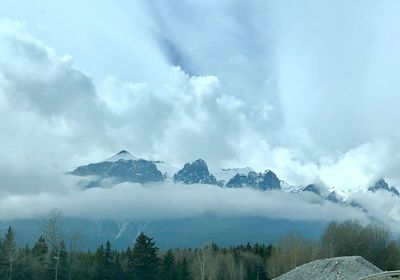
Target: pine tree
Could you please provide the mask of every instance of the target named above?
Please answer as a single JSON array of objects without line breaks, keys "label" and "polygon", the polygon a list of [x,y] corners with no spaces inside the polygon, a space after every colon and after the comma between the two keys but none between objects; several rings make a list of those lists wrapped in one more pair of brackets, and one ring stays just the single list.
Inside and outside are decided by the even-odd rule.
[{"label": "pine tree", "polygon": [[192,280],[191,274],[190,274],[189,270],[189,266],[186,258],[185,258],[179,263],[178,268],[179,268],[178,273],[178,279],[181,280]]},{"label": "pine tree", "polygon": [[36,243],[35,244],[32,250],[32,255],[34,259],[34,269],[33,271],[34,275],[34,279],[42,280],[46,279],[46,268],[47,262],[48,246],[46,241],[43,236],[40,236]]},{"label": "pine tree", "polygon": [[95,274],[95,278],[98,279],[102,279],[105,274],[105,265],[104,267],[105,261],[105,255],[104,246],[102,245],[96,250],[95,255],[95,267],[96,265]]},{"label": "pine tree", "polygon": [[31,254],[31,250],[27,245],[24,249],[20,249],[18,253],[19,259],[15,264],[14,269],[14,274],[12,278],[14,280],[36,280],[36,279],[40,280],[40,278],[34,278],[36,274],[34,269],[37,269],[36,263],[32,255]]},{"label": "pine tree", "polygon": [[137,280],[154,280],[158,279],[159,271],[160,260],[157,255],[158,248],[155,245],[155,243],[152,238],[148,237],[142,232],[137,238],[134,247],[130,256],[128,264],[128,268],[131,272],[131,278]]},{"label": "pine tree", "polygon": [[162,261],[161,268],[161,277],[159,277],[163,280],[173,280],[177,279],[177,275],[176,262],[175,256],[173,255],[172,250],[168,250],[165,255]]},{"label": "pine tree", "polygon": [[60,256],[59,270],[59,275],[58,279],[61,280],[68,279],[68,267],[69,269],[68,260],[68,254],[64,241],[62,240],[60,244],[60,251],[59,258]]},{"label": "pine tree", "polygon": [[49,270],[52,276],[51,278],[57,280],[63,280],[68,278],[68,254],[63,240],[62,239],[60,243],[58,246],[54,246],[50,252],[49,257]]},{"label": "pine tree", "polygon": [[115,280],[121,280],[126,279],[124,272],[122,269],[122,266],[120,260],[119,254],[116,251],[114,254],[114,261],[112,271],[112,279]]},{"label": "pine tree", "polygon": [[4,255],[4,250],[3,241],[1,237],[0,240],[0,278],[5,278],[6,276],[8,264],[6,260],[5,253]]},{"label": "pine tree", "polygon": [[102,279],[107,280],[112,280],[113,278],[112,272],[113,266],[113,255],[111,247],[111,243],[108,241],[107,240],[106,246],[104,252],[103,264],[104,270],[104,274]]},{"label": "pine tree", "polygon": [[8,227],[8,229],[1,244],[2,244],[1,249],[2,261],[1,259],[2,264],[7,266],[7,271],[4,279],[12,279],[14,264],[16,257],[17,253],[16,246],[14,238],[14,233],[11,227]]}]

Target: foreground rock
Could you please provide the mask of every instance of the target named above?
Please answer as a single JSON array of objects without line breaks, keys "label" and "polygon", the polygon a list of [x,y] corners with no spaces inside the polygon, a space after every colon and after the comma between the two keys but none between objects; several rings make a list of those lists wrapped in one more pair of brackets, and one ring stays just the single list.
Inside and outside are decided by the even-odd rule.
[{"label": "foreground rock", "polygon": [[285,274],[274,279],[276,280],[338,280],[336,279],[345,280],[357,280],[362,277],[381,272],[381,270],[361,257],[359,256],[351,256],[347,257],[339,257],[328,259],[318,260],[305,264],[294,269]]}]

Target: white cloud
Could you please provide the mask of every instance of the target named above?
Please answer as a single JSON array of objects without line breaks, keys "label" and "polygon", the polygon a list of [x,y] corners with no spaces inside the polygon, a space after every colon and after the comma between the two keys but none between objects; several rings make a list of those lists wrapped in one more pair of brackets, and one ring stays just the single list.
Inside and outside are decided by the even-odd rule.
[{"label": "white cloud", "polygon": [[1,77],[1,86],[2,94],[6,96],[11,105],[28,111],[32,110],[46,117],[51,116],[57,116],[61,114],[81,109],[93,101],[95,91],[92,81],[88,76],[77,70],[73,66],[70,58],[57,56],[54,50],[46,46],[26,33],[19,24],[9,20],[5,20],[0,23],[0,51],[3,55],[0,57]]},{"label": "white cloud", "polygon": [[[139,156],[166,160],[177,165],[198,158],[204,158],[214,167],[251,166],[257,170],[272,169],[282,178],[294,184],[304,184],[316,181],[339,187],[351,187],[365,184],[378,177],[390,175],[399,158],[393,156],[393,148],[388,140],[369,142],[350,149],[333,153],[317,144],[308,130],[303,128],[293,129],[283,126],[278,129],[270,127],[275,108],[265,100],[254,104],[243,98],[229,94],[217,76],[191,76],[178,67],[171,67],[163,84],[128,81],[124,82],[115,77],[109,76],[97,87],[88,75],[75,68],[72,58],[68,56],[59,56],[56,52],[28,34],[20,24],[6,20],[1,23],[0,34],[1,46],[5,55],[0,59],[1,67],[0,99],[4,101],[1,106],[4,121],[1,129],[6,132],[2,149],[6,163],[14,167],[23,164],[24,168],[39,161],[48,169],[54,167],[61,173],[87,161],[100,160],[120,149],[127,149]],[[31,149],[27,158],[27,145]]]},{"label": "white cloud", "polygon": [[[95,12],[90,5],[72,2],[59,16],[59,7],[48,5],[39,31],[32,27],[38,17],[34,12],[24,25],[10,20],[0,21],[0,107],[1,169],[6,179],[1,192],[11,194],[47,192],[53,188],[65,190],[66,185],[52,186],[42,181],[49,176],[49,182],[56,185],[58,175],[81,164],[101,160],[121,149],[127,149],[138,156],[164,160],[177,164],[202,157],[213,167],[251,166],[257,170],[272,168],[280,178],[294,184],[305,184],[317,181],[330,186],[349,188],[365,185],[382,176],[399,185],[398,171],[399,163],[398,101],[397,50],[399,45],[397,7],[395,2],[376,3],[368,2],[362,9],[355,3],[346,3],[346,9],[339,8],[338,4],[322,4],[317,1],[306,1],[289,7],[278,2],[248,3],[173,1],[167,5],[160,2],[121,4],[101,3]],[[80,11],[73,22],[63,23],[76,10]],[[13,10],[9,3],[0,14]],[[45,44],[30,33],[45,37]],[[87,12],[93,13],[90,19],[85,16]],[[95,73],[93,77],[81,69]],[[105,17],[119,20],[104,21]],[[202,20],[206,12],[208,21]]]},{"label": "white cloud", "polygon": [[400,206],[399,208],[400,197],[396,196],[389,192],[383,191],[379,191],[374,193],[370,192],[358,192],[353,195],[349,197],[349,202],[351,201],[356,204],[361,206],[365,209],[368,216],[372,221],[379,222],[387,225],[391,227],[391,229],[397,233],[400,232],[400,228],[399,224],[400,220]]},{"label": "white cloud", "polygon": [[112,188],[94,188],[83,191],[73,191],[61,194],[53,193],[46,193],[27,195],[15,195],[3,196],[0,201],[0,219],[23,218],[31,218],[44,216],[52,209],[57,208],[61,210],[65,216],[74,217],[81,217],[93,219],[154,219],[191,217],[199,215],[210,214],[225,217],[244,217],[248,216],[295,220],[321,220],[328,221],[334,219],[342,220],[349,219],[358,219],[364,222],[368,220],[361,210],[334,204],[326,201],[321,200],[312,194],[298,195],[271,191],[267,192],[251,189],[231,189],[208,185],[190,185],[168,184],[142,186],[135,184],[124,183],[117,185]]}]

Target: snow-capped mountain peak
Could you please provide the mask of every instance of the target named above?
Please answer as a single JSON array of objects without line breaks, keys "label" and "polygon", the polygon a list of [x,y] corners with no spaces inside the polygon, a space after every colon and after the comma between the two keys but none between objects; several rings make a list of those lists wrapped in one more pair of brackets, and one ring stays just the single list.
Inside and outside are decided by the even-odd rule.
[{"label": "snow-capped mountain peak", "polygon": [[400,193],[397,189],[397,188],[393,186],[389,187],[388,183],[382,178],[378,180],[373,184],[373,185],[368,188],[368,191],[372,192],[381,191],[385,191],[390,192],[396,195],[400,195]]},{"label": "snow-capped mountain peak", "polygon": [[113,156],[105,160],[107,162],[116,162],[120,160],[128,161],[129,160],[135,160],[139,159],[127,151],[126,150],[122,150]]},{"label": "snow-capped mountain peak", "polygon": [[96,176],[96,180],[90,181],[87,187],[101,186],[102,180],[113,178],[113,182],[134,182],[138,183],[161,182],[192,184],[206,184],[217,185],[221,187],[234,188],[238,188],[249,187],[262,190],[281,190],[285,192],[292,193],[312,192],[325,199],[335,202],[341,202],[350,201],[353,196],[370,192],[389,192],[396,196],[400,196],[399,190],[395,187],[390,187],[384,179],[379,179],[375,183],[368,187],[362,186],[345,188],[325,185],[321,183],[315,183],[304,186],[297,186],[291,185],[282,180],[280,180],[274,172],[268,169],[263,172],[257,173],[248,167],[242,168],[216,169],[209,171],[207,164],[204,160],[200,159],[187,163],[180,169],[163,161],[159,161],[139,159],[134,156],[126,150],[123,150],[102,162],[94,163],[78,167],[69,174],[80,176]]}]

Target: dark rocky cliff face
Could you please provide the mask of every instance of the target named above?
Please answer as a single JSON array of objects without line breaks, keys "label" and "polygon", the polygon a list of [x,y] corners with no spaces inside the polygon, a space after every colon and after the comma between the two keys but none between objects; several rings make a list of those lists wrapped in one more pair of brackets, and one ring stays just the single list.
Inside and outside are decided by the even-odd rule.
[{"label": "dark rocky cliff face", "polygon": [[368,191],[375,192],[380,190],[387,191],[399,196],[400,194],[398,190],[394,187],[389,187],[388,183],[383,179],[378,179],[374,184],[374,185],[368,188]]},{"label": "dark rocky cliff face", "polygon": [[129,182],[140,183],[159,182],[164,180],[162,173],[158,170],[156,166],[153,162],[142,159],[136,160],[121,160],[114,162],[108,162],[108,161],[81,166],[77,168],[71,172],[72,175],[81,176],[96,176],[100,179],[109,178],[113,178],[120,182]]},{"label": "dark rocky cliff face", "polygon": [[183,183],[188,184],[197,184],[195,183],[204,184],[217,184],[217,180],[214,176],[210,174],[206,163],[203,159],[199,159],[191,163],[186,163],[183,168],[174,175],[174,181]]},{"label": "dark rocky cliff face", "polygon": [[276,174],[269,170],[262,173],[250,172],[249,171],[248,175],[243,175],[237,174],[227,182],[226,187],[233,188],[239,188],[247,186],[263,190],[274,189],[281,189],[280,181]]}]

